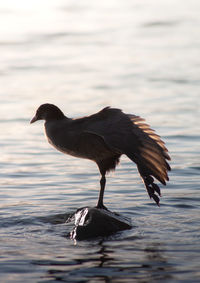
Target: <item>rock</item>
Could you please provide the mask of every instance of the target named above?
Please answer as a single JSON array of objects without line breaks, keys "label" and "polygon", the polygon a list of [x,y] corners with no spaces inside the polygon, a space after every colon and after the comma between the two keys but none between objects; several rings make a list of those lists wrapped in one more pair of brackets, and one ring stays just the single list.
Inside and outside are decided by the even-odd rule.
[{"label": "rock", "polygon": [[129,219],[114,212],[105,209],[101,209],[89,207],[85,207],[77,210],[75,214],[66,222],[71,222],[74,218],[75,225],[74,229],[70,232],[70,238],[74,240],[83,240],[100,236],[108,236],[119,231],[130,229],[132,228],[130,219]]}]

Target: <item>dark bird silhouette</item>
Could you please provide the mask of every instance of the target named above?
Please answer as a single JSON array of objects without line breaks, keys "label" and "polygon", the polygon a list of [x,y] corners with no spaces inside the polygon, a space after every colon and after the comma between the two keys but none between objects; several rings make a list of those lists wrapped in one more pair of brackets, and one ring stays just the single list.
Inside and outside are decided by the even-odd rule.
[{"label": "dark bird silhouette", "polygon": [[106,173],[114,169],[119,162],[121,154],[124,154],[131,160],[136,163],[139,172],[149,195],[159,206],[160,187],[154,183],[154,178],[164,185],[169,180],[168,173],[170,167],[167,162],[170,158],[164,143],[160,138],[144,121],[141,117],[130,114],[125,114],[119,109],[107,107],[95,114],[83,118],[73,119],[66,117],[58,107],[52,104],[43,104],[38,109],[31,122],[32,123],[38,120],[45,120],[45,129],[48,140],[56,149],[64,153],[77,157],[89,159],[95,161],[99,169],[101,175],[100,184],[100,190],[97,208],[105,208],[103,202],[103,198],[106,181]]}]

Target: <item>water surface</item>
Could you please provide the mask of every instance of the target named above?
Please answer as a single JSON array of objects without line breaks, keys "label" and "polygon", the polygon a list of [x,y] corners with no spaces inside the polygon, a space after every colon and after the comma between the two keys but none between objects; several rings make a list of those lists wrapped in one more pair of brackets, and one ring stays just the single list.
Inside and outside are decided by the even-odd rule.
[{"label": "water surface", "polygon": [[[200,116],[199,79],[200,68],[199,49],[200,4],[195,1],[138,1],[71,1],[67,0],[37,1],[10,1],[0,4],[0,48],[1,64],[0,68],[1,148],[0,175],[1,179],[0,198],[0,270],[2,282],[186,282],[199,282],[200,274],[199,220],[200,196],[200,131],[199,120]],[[159,208],[150,200],[138,175],[135,165],[124,156],[115,173],[108,176],[104,203],[112,210],[131,218],[133,225],[133,229],[109,237],[74,243],[70,240],[68,235],[74,225],[65,223],[68,216],[78,208],[88,205],[92,206],[96,204],[99,187],[99,175],[95,164],[90,161],[77,159],[57,152],[48,145],[43,133],[43,123],[39,122],[33,125],[28,124],[37,107],[44,102],[56,103],[69,117],[77,117],[93,113],[108,105],[123,109],[127,113],[141,115],[162,137],[168,147],[172,158],[170,180],[167,187],[162,187],[161,207]]]}]

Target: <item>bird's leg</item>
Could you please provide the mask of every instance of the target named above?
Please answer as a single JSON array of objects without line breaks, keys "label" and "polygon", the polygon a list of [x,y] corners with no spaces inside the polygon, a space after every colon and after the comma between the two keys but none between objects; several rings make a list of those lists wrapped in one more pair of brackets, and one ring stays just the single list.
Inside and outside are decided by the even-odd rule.
[{"label": "bird's leg", "polygon": [[99,196],[98,203],[96,207],[96,208],[100,208],[104,209],[108,210],[107,209],[103,204],[103,200],[104,192],[106,181],[105,174],[102,174],[102,176],[100,180],[100,191]]}]

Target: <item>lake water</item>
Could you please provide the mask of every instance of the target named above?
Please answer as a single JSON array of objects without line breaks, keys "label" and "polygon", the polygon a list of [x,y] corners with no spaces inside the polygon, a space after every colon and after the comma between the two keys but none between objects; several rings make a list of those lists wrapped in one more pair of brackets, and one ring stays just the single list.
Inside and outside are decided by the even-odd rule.
[{"label": "lake water", "polygon": [[[0,67],[1,149],[0,174],[1,178],[0,197],[0,272],[1,282],[164,282],[200,282],[200,93],[200,33],[200,2],[193,0],[187,1],[173,0],[134,0],[96,1],[44,0],[16,1],[8,0],[0,2]],[[110,237],[74,242],[70,240],[68,234],[73,228],[73,223],[65,224],[66,218],[79,207],[96,205],[99,188],[99,175],[96,165],[90,161],[66,156],[54,150],[47,142],[43,132],[43,123],[28,124],[37,107],[44,102],[56,103],[69,117],[77,117],[93,113],[108,105],[120,108],[125,112],[140,115],[161,135],[169,150],[172,159],[171,164],[170,182],[162,190],[161,205],[159,209],[148,197],[134,164],[124,156],[121,160],[121,164],[116,171],[108,176],[104,200],[109,209],[132,219],[133,228]]]}]

